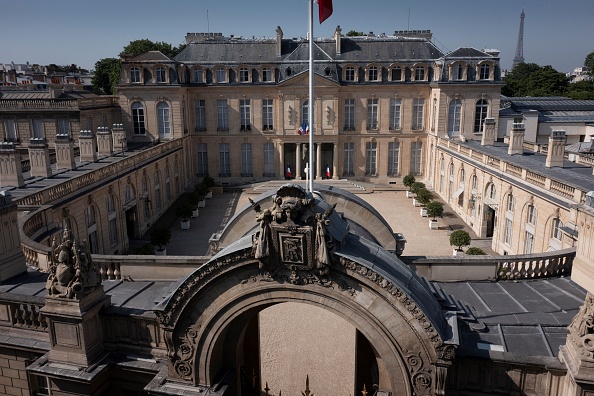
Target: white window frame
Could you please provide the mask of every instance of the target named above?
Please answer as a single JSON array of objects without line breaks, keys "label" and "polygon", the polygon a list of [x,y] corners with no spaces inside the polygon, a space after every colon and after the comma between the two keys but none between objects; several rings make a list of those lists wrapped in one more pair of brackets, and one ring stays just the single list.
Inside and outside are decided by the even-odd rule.
[{"label": "white window frame", "polygon": [[195,131],[199,131],[201,132],[206,131],[206,108],[204,99],[198,99],[194,101],[195,119]]},{"label": "white window frame", "polygon": [[228,103],[227,99],[217,99],[217,131],[229,131],[228,114]]},{"label": "white window frame", "polygon": [[140,75],[140,69],[137,67],[132,67],[130,70],[130,83],[139,83],[141,82]]},{"label": "white window frame", "polygon": [[377,176],[377,142],[366,142],[366,159],[365,176]]},{"label": "white window frame", "polygon": [[131,109],[133,124],[134,135],[145,135],[146,133],[145,120],[144,107],[141,102],[136,101],[131,104]]},{"label": "white window frame", "polygon": [[156,107],[157,113],[157,121],[159,137],[160,138],[168,139],[171,138],[171,126],[170,107],[167,102],[159,102]]},{"label": "white window frame", "polygon": [[425,98],[415,98],[413,101],[413,111],[412,126],[412,130],[422,130],[423,128],[424,110]]},{"label": "white window frame", "polygon": [[379,99],[375,98],[367,99],[367,130],[379,130],[379,117],[378,113],[379,109]]},{"label": "white window frame", "polygon": [[344,131],[355,131],[355,99],[351,98],[344,99]]},{"label": "white window frame", "polygon": [[461,125],[462,105],[462,101],[459,99],[452,99],[449,104],[448,109],[448,137],[452,138],[460,136],[461,132]]},{"label": "white window frame", "polygon": [[399,160],[400,142],[396,141],[397,142],[389,142],[388,149],[388,176],[399,176]]},{"label": "white window frame", "polygon": [[262,99],[262,124],[263,122],[262,131],[270,131],[274,130],[274,112],[273,114],[274,104],[273,99]]},{"label": "white window frame", "polygon": [[248,143],[243,142],[241,146],[241,157],[242,161],[241,176],[244,177],[253,177],[252,160],[252,144],[248,142]]},{"label": "white window frame", "polygon": [[240,131],[251,131],[251,103],[250,99],[240,99],[239,102],[240,124]]},{"label": "white window frame", "polygon": [[166,68],[164,67],[157,67],[155,71],[155,76],[157,84],[158,83],[166,83],[167,81],[167,77]]},{"label": "white window frame", "polygon": [[399,98],[390,98],[390,121],[389,130],[401,130],[401,112],[402,100]]}]

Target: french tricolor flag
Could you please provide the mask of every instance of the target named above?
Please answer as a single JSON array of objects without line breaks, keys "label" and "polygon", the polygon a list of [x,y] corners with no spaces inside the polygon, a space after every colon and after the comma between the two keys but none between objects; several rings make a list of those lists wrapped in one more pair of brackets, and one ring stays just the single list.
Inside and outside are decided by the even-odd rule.
[{"label": "french tricolor flag", "polygon": [[306,121],[303,121],[297,132],[300,135],[306,135],[309,133],[309,129],[308,124]]},{"label": "french tricolor flag", "polygon": [[319,20],[320,24],[330,17],[333,12],[332,0],[315,0],[313,1],[319,5]]}]

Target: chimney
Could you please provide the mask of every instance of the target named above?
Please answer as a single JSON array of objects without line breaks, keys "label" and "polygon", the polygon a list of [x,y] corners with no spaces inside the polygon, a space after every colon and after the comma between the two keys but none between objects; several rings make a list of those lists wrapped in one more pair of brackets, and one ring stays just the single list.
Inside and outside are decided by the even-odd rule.
[{"label": "chimney", "polygon": [[341,54],[341,29],[339,24],[336,28],[334,35],[336,47],[336,53],[337,55]]},{"label": "chimney", "polygon": [[514,123],[510,131],[509,143],[508,152],[509,155],[519,154],[523,154],[523,144],[525,132],[525,128],[523,123]]},{"label": "chimney", "polygon": [[484,119],[483,126],[483,134],[481,140],[481,146],[490,146],[494,145],[495,140],[496,136],[495,119],[490,117]]},{"label": "chimney", "polygon": [[550,168],[551,167],[563,167],[564,155],[566,139],[566,135],[564,130],[553,130],[549,137],[547,155],[545,166]]},{"label": "chimney", "polygon": [[282,46],[283,32],[280,26],[277,26],[276,32],[277,44],[277,55],[279,58],[282,54]]}]

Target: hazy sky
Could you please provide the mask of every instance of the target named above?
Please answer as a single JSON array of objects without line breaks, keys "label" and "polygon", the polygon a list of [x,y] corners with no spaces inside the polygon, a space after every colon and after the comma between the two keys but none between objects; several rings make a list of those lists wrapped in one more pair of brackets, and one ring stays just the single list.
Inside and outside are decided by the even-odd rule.
[{"label": "hazy sky", "polygon": [[[286,37],[304,37],[307,32],[307,0],[117,0],[59,0],[51,2],[36,0],[0,0],[0,12],[2,16],[0,24],[0,63],[6,63],[69,64],[73,63],[91,70],[97,60],[108,57],[116,57],[130,41],[145,38],[177,45],[183,42],[187,32],[219,32],[226,36],[275,37],[275,28],[280,25]],[[431,0],[333,0],[334,14],[320,26],[316,21],[314,32],[315,37],[331,37],[336,26],[340,25],[344,33],[353,29],[357,31],[392,34],[395,30],[430,29],[437,46],[446,53],[459,47],[492,48],[501,50],[501,68],[510,68],[515,53],[522,7],[525,9],[524,44],[525,61],[552,66],[559,71],[566,72],[583,65],[585,56],[594,50],[594,0],[502,0],[490,2],[474,2]]]}]

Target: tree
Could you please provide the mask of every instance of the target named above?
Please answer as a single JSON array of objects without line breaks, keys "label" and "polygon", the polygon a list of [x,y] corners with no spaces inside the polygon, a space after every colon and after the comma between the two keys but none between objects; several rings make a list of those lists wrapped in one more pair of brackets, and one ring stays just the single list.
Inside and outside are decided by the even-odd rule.
[{"label": "tree", "polygon": [[116,93],[116,87],[119,83],[121,66],[121,60],[114,58],[105,58],[95,62],[95,70],[92,82],[95,93],[102,94],[112,95]]},{"label": "tree", "polygon": [[478,247],[469,247],[466,251],[465,253],[468,255],[486,255],[486,254],[483,249],[482,249]]},{"label": "tree", "polygon": [[594,76],[594,51],[591,51],[586,57],[584,61],[584,66],[588,67],[590,75]]},{"label": "tree", "polygon": [[191,218],[193,210],[192,206],[188,203],[184,203],[176,207],[176,216],[181,217],[183,221],[187,221]]},{"label": "tree", "polygon": [[409,191],[411,191],[411,187],[412,185],[416,180],[413,174],[409,174],[405,176],[404,175],[403,182],[404,186],[408,187],[409,189]]},{"label": "tree", "polygon": [[432,200],[433,196],[431,192],[425,188],[422,188],[416,192],[417,197],[417,201],[422,205],[425,206]]},{"label": "tree", "polygon": [[169,228],[155,228],[151,233],[151,245],[158,246],[158,250],[162,250],[162,246],[166,246],[170,242],[171,236],[171,232]]},{"label": "tree", "polygon": [[182,50],[186,47],[186,44],[181,44],[177,47],[172,46],[170,43],[162,42],[154,42],[148,39],[140,39],[132,41],[124,47],[123,52],[130,55],[135,56],[145,53],[149,51],[159,51],[168,57],[172,58],[178,54]]},{"label": "tree", "polygon": [[568,80],[565,74],[558,72],[550,66],[546,66],[542,67],[533,63],[519,63],[504,79],[506,84],[502,89],[502,94],[508,96],[514,97],[529,96],[563,96],[568,87]]},{"label": "tree", "polygon": [[566,96],[572,99],[579,100],[594,100],[594,81],[587,81],[583,80],[574,83],[570,83],[566,92]]},{"label": "tree", "polygon": [[470,245],[471,239],[469,233],[463,230],[455,230],[450,236],[450,245],[453,246],[457,246],[457,250],[462,250],[462,247]]},{"label": "tree", "polygon": [[431,220],[436,220],[436,217],[441,217],[443,214],[444,209],[442,203],[438,201],[432,201],[427,204],[427,215],[433,219]]},{"label": "tree", "polygon": [[357,31],[353,30],[351,30],[345,34],[347,35],[345,36],[349,37],[364,36],[364,33],[362,32]]},{"label": "tree", "polygon": [[421,190],[426,188],[425,184],[421,182],[414,182],[410,187],[410,191],[415,194],[416,194]]},{"label": "tree", "polygon": [[187,199],[188,203],[193,209],[197,208],[199,201],[201,200],[199,194],[196,192],[192,192],[188,194],[188,198]]}]

